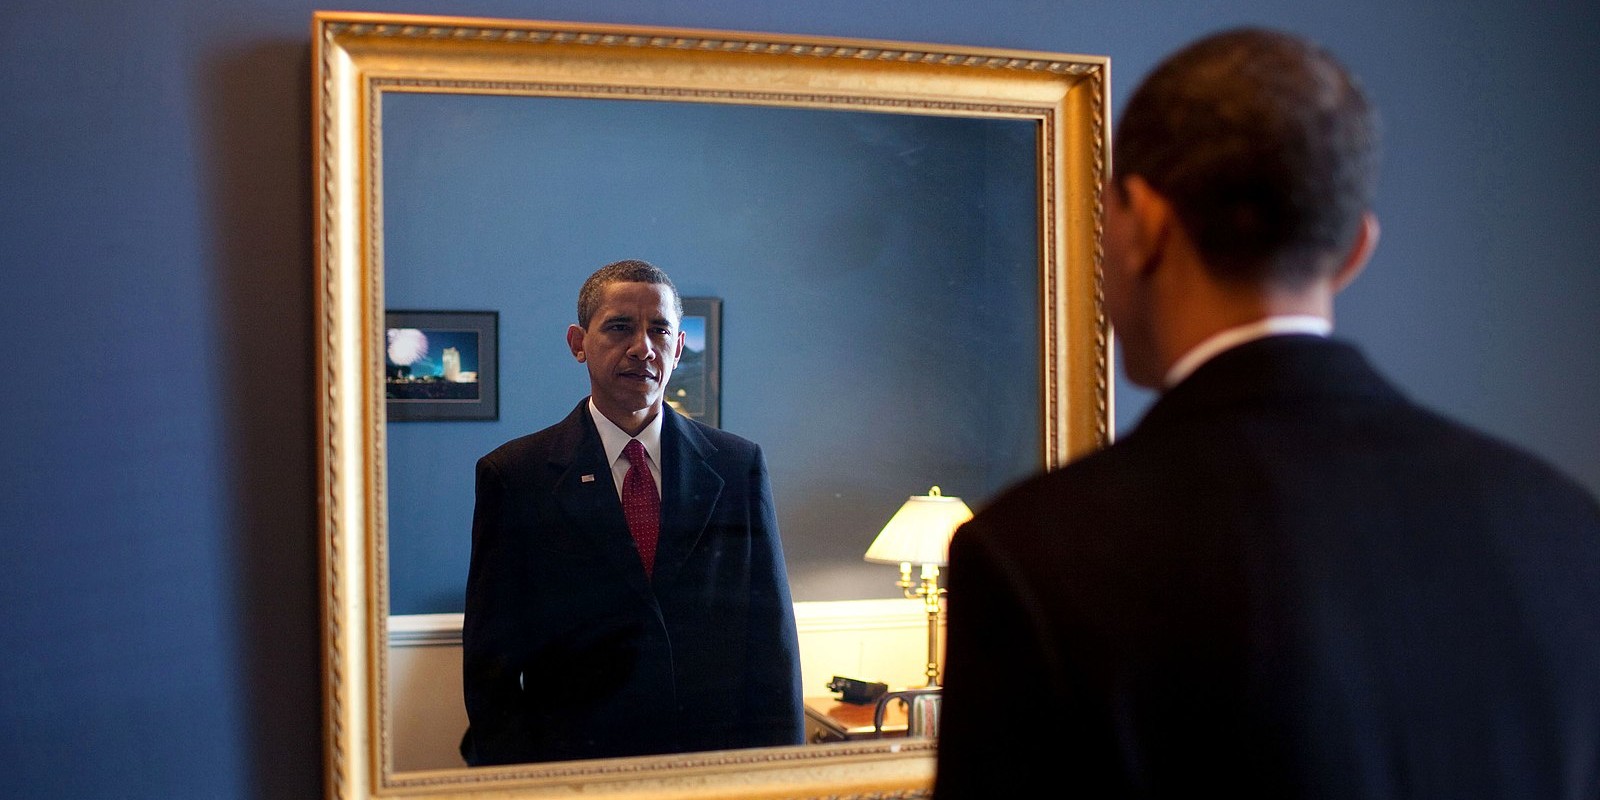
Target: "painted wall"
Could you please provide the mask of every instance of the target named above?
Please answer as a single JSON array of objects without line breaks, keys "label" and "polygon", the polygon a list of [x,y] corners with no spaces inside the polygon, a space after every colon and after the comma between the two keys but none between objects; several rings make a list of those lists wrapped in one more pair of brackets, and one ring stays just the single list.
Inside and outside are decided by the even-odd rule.
[{"label": "painted wall", "polygon": [[[312,797],[321,790],[310,270],[309,19],[315,4],[298,0],[241,0],[225,7],[189,0],[12,0],[0,14],[0,287],[0,337],[9,351],[9,387],[0,404],[0,797]],[[348,8],[760,30],[1110,54],[1114,107],[1160,56],[1200,33],[1239,23],[1268,23],[1311,34],[1344,55],[1385,112],[1387,157],[1376,206],[1386,228],[1376,260],[1340,305],[1339,327],[1416,397],[1531,448],[1600,490],[1600,319],[1599,218],[1600,131],[1600,8],[1591,3],[1299,4],[1238,0],[1183,4],[1121,0],[968,3],[957,0],[820,0],[806,4],[654,0],[481,0],[445,3],[340,3]],[[1127,391],[1119,397],[1118,422],[1131,425],[1149,398]]]}]

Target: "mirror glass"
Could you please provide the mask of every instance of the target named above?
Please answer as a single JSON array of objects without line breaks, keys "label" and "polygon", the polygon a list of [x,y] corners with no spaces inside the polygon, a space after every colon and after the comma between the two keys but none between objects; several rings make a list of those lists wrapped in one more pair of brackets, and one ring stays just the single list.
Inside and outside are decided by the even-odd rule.
[{"label": "mirror glass", "polygon": [[[581,281],[601,264],[637,256],[667,269],[686,296],[712,296],[721,301],[720,426],[762,444],[769,466],[794,600],[802,602],[897,597],[896,570],[862,561],[867,546],[904,499],[935,486],[976,506],[1001,487],[1041,468],[1036,154],[1039,122],[748,106],[390,91],[383,94],[382,205],[385,308],[493,311],[498,319],[498,375],[499,419],[395,421],[387,423],[389,615],[461,613],[469,560],[475,460],[501,443],[560,421],[587,392],[587,375],[563,344]],[[443,731],[393,730],[399,768],[456,765]],[[828,676],[812,675],[805,689],[825,697]]]},{"label": "mirror glass", "polygon": [[[1104,164],[1104,58],[586,25],[320,13],[316,30],[326,639],[328,643],[330,790],[341,797],[391,792],[442,796],[480,786],[528,794],[726,794],[730,786],[747,796],[852,796],[890,786],[913,792],[931,777],[932,742],[868,738],[802,747],[470,769],[453,756],[466,716],[460,709],[459,612],[462,610],[473,504],[473,462],[496,445],[559,421],[587,393],[587,373],[566,350],[577,290],[590,271],[631,257],[666,268],[686,298],[714,298],[721,324],[706,335],[718,337],[717,425],[762,444],[770,470],[805,659],[814,638],[834,653],[857,648],[855,677],[878,679],[882,664],[863,653],[909,619],[909,636],[879,647],[920,675],[924,632],[917,603],[900,599],[894,568],[865,563],[861,554],[906,497],[937,486],[975,506],[1019,478],[1104,442],[1110,413],[1105,323],[1099,309],[1097,195]],[[488,418],[386,414],[385,320],[391,311],[493,318],[494,348],[451,353],[449,370],[491,376],[497,403]],[[828,675],[807,675],[806,695],[825,695]],[[885,615],[862,604],[912,602]]]},{"label": "mirror glass", "polygon": [[384,299],[389,309],[491,310],[499,316],[499,420],[388,423],[390,614],[460,613],[468,564],[474,461],[499,444],[561,420],[588,391],[586,374],[563,343],[581,282],[595,267],[624,258],[642,258],[668,270],[684,295],[721,299],[721,427],[761,443],[767,456],[795,601],[826,601],[898,596],[893,570],[862,561],[867,545],[904,499],[935,485],[975,506],[1006,484],[1041,468],[1037,262],[1036,122],[722,105],[389,92],[383,98]]}]

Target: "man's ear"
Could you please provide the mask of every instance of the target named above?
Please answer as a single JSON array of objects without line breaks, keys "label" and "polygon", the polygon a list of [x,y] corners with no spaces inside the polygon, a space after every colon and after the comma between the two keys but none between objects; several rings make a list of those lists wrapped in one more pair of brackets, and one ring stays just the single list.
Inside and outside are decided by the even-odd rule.
[{"label": "man's ear", "polygon": [[1340,266],[1333,276],[1332,287],[1335,293],[1343,289],[1358,277],[1375,249],[1380,235],[1380,227],[1376,217],[1370,210],[1363,213],[1355,239]]},{"label": "man's ear", "polygon": [[584,329],[578,325],[574,324],[569,326],[566,333],[566,340],[570,350],[578,362],[583,363],[586,359],[583,346],[585,333]]},{"label": "man's ear", "polygon": [[673,355],[674,366],[681,361],[681,355],[685,346],[686,338],[685,332],[680,329],[677,334],[676,344]]},{"label": "man's ear", "polygon": [[1174,226],[1177,222],[1170,202],[1138,175],[1132,175],[1123,179],[1123,190],[1127,199],[1127,207],[1135,222],[1134,241],[1137,257],[1134,261],[1141,275],[1148,276],[1159,264],[1165,248],[1169,245]]}]

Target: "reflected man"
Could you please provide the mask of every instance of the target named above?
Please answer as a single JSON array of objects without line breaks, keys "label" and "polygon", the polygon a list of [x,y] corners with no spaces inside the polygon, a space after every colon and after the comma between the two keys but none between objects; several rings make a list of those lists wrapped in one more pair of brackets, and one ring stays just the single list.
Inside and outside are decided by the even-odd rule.
[{"label": "reflected man", "polygon": [[1587,491],[1527,453],[1417,406],[1377,373],[1353,345],[1330,338],[1334,296],[1363,266],[1378,231],[1369,207],[1375,160],[1374,117],[1359,86],[1328,53],[1296,37],[1248,29],[1210,36],[1164,61],[1128,100],[1114,143],[1116,174],[1105,190],[1105,298],[1131,380],[1163,392],[1134,431],[1108,448],[1006,492],[955,534],[950,549],[949,653],[935,795],[940,798],[1012,796],[1011,789],[1046,784],[1092,797],[1442,798],[1594,798],[1600,791],[1600,509]]},{"label": "reflected man", "polygon": [[683,347],[681,298],[665,272],[643,261],[621,261],[595,271],[580,290],[577,320],[565,337],[573,356],[587,367],[592,392],[561,423],[503,445],[479,460],[464,627],[464,690],[470,726],[460,748],[470,766],[800,744],[804,735],[797,638],[766,464],[757,444],[686,418],[662,401]]}]

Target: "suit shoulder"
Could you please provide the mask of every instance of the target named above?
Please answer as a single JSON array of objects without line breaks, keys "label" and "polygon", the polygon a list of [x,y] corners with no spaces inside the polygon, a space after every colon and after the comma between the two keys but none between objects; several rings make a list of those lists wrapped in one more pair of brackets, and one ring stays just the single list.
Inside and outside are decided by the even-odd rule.
[{"label": "suit shoulder", "polygon": [[1127,481],[1129,475],[1137,475],[1147,469],[1149,465],[1161,462],[1164,449],[1161,444],[1144,437],[1129,435],[1105,447],[1083,455],[1054,470],[1041,473],[1018,484],[1018,488],[1029,487],[1031,491],[1082,493],[1102,491],[1107,485]]},{"label": "suit shoulder", "polygon": [[761,448],[757,443],[738,435],[707,426],[702,426],[707,434],[707,438],[715,444],[720,449],[734,450],[744,452],[759,452]]},{"label": "suit shoulder", "polygon": [[1515,443],[1431,409],[1419,406],[1419,415],[1434,431],[1439,442],[1438,455],[1463,469],[1479,475],[1486,484],[1536,490],[1551,497],[1562,497],[1581,506],[1587,506],[1600,516],[1600,503],[1590,491],[1545,458]]},{"label": "suit shoulder", "polygon": [[757,443],[736,434],[710,426],[688,417],[679,415],[689,429],[697,433],[719,451],[746,456],[758,454],[762,451]]},{"label": "suit shoulder", "polygon": [[566,421],[529,434],[512,439],[500,445],[479,459],[479,465],[491,464],[502,467],[508,467],[544,459],[553,450],[563,446],[570,447],[576,434]]},{"label": "suit shoulder", "polygon": [[1125,523],[1155,512],[1150,506],[1150,486],[1164,484],[1160,474],[1165,468],[1160,457],[1145,444],[1125,439],[1048,472],[1038,473],[1010,486],[978,509],[971,535],[986,540],[990,545],[1020,552],[1032,552],[1069,541],[1083,542],[1088,535],[1098,536],[1122,529]]}]

